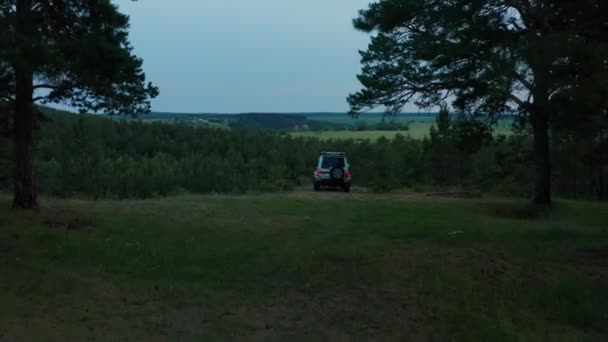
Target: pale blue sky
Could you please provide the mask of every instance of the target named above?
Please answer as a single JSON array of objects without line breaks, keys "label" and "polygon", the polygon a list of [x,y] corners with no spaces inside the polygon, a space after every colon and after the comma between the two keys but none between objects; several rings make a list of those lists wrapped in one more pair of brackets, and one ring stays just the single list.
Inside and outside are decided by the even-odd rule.
[{"label": "pale blue sky", "polygon": [[359,10],[366,7],[370,0],[140,0],[136,2],[129,0],[114,0],[123,12],[131,15],[131,41],[138,56],[142,57],[148,78],[161,88],[161,94],[153,103],[153,110],[179,112],[287,112],[310,111],[347,111],[345,97],[360,87],[355,75],[360,71],[358,50],[367,48],[369,36],[353,29],[351,22]]}]

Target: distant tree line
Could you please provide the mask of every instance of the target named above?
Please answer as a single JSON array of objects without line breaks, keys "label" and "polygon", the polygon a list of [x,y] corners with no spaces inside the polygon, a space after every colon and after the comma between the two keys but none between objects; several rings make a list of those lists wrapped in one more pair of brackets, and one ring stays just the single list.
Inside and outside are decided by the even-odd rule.
[{"label": "distant tree line", "polygon": [[[214,129],[184,125],[117,120],[89,115],[46,113],[42,114],[36,133],[36,177],[42,193],[59,197],[81,196],[93,198],[144,198],[181,193],[235,193],[284,191],[299,186],[312,186],[311,178],[320,151],[327,150],[347,151],[351,163],[355,185],[381,192],[404,188],[420,191],[455,189],[477,190],[504,195],[533,196],[529,184],[534,179],[532,136],[524,126],[511,135],[495,137],[486,125],[463,116],[452,116],[444,109],[426,140],[418,140],[400,134],[393,140],[383,139],[376,141],[334,140],[324,141],[314,138],[297,138],[262,132]],[[608,170],[606,122],[588,129],[595,132],[595,139],[577,139],[575,134],[583,134],[580,130],[572,130],[570,139],[553,139],[555,194],[567,198],[606,199]],[[10,133],[10,116],[2,115],[0,159],[0,187],[7,190],[12,187],[13,162]]]}]

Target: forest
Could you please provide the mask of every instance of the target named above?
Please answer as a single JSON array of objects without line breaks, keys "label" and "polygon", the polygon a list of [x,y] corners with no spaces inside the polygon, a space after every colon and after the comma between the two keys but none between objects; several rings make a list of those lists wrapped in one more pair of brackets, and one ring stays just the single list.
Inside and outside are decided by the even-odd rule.
[{"label": "forest", "polygon": [[[399,190],[426,192],[432,191],[459,190],[522,197],[531,197],[530,184],[533,178],[532,139],[528,125],[514,123],[513,135],[493,135],[491,127],[480,121],[442,111],[425,139],[413,139],[405,131],[392,139],[367,140],[339,139],[322,140],[315,138],[286,136],[276,133],[237,129],[227,130],[157,122],[115,120],[102,116],[74,114],[42,108],[36,134],[36,176],[41,193],[52,196],[67,197],[78,196],[90,198],[145,198],[181,193],[234,193],[285,191],[311,185],[311,177],[320,151],[329,150],[347,151],[351,163],[355,186],[365,191],[384,192]],[[552,139],[553,179],[556,195],[564,198],[606,200],[608,168],[606,120],[580,128],[566,122],[553,128],[561,132]],[[2,137],[0,186],[7,192],[12,188],[12,149],[9,135],[11,122],[6,110],[2,118]],[[579,139],[580,135],[593,136],[593,139]]]}]

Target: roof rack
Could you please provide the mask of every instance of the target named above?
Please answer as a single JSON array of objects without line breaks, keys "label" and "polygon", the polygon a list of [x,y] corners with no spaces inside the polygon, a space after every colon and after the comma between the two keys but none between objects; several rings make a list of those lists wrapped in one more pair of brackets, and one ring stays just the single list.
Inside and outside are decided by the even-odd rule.
[{"label": "roof rack", "polygon": [[320,153],[323,155],[346,155],[346,153],[344,152],[328,152],[324,151]]}]

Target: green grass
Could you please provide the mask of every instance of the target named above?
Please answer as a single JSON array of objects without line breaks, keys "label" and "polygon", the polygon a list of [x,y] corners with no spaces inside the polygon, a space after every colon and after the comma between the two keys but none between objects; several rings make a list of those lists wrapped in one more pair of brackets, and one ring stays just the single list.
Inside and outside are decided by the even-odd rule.
[{"label": "green grass", "polygon": [[552,212],[538,216],[526,209],[524,202],[500,199],[461,200],[433,199],[412,195],[376,195],[329,193],[298,193],[279,195],[242,196],[187,196],[141,201],[44,200],[36,213],[8,210],[10,200],[0,195],[0,340],[19,341],[239,340],[261,341],[358,340],[518,341],[523,340],[580,341],[608,339],[608,204],[560,201]]}]

